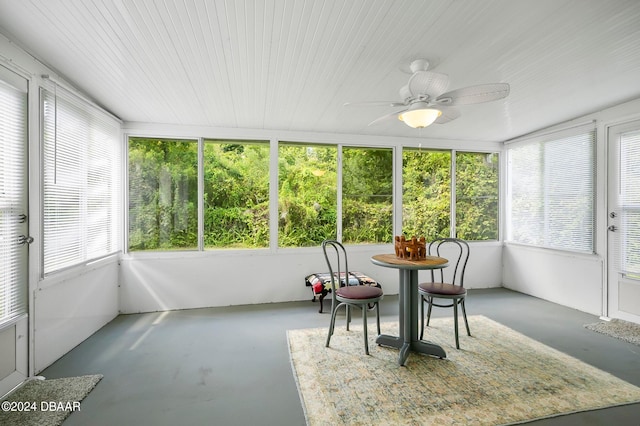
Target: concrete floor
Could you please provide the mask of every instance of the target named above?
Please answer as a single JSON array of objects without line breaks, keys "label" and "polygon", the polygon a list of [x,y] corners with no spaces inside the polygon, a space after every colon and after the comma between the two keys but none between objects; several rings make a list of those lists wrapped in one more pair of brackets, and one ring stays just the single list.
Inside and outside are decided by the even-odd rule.
[{"label": "concrete floor", "polygon": [[[112,425],[128,426],[159,425],[258,425],[275,426],[304,425],[304,417],[290,365],[285,330],[294,328],[327,327],[330,315],[317,313],[318,304],[301,302],[236,307],[214,308],[119,316],[40,374],[48,378],[100,373],[105,377],[82,403],[80,412],[73,413],[65,422],[65,426]],[[640,347],[587,330],[582,325],[598,321],[597,317],[505,289],[470,290],[467,302],[467,315],[482,314],[547,345],[571,355],[640,387]],[[564,416],[528,423],[532,425],[640,425],[640,403],[626,406]],[[397,320],[398,296],[386,296],[381,308],[382,321]],[[433,316],[451,316],[450,310],[438,309]],[[464,332],[460,342],[464,346]]]}]

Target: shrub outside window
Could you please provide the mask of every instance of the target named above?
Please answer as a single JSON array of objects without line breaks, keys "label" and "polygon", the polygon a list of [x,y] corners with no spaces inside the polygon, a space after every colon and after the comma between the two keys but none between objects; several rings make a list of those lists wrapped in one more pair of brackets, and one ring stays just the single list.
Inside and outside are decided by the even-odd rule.
[{"label": "shrub outside window", "polygon": [[451,152],[416,149],[404,149],[403,154],[403,168],[402,172],[403,180],[402,232],[406,237],[418,236],[424,236],[427,241],[440,237],[450,237],[451,187]]},{"label": "shrub outside window", "polygon": [[[129,222],[128,251],[196,250],[201,249],[255,249],[273,247],[316,247],[326,239],[340,237],[345,244],[390,244],[393,239],[393,186],[394,150],[390,148],[360,147],[292,142],[280,142],[276,153],[270,152],[270,141],[203,139],[182,139],[131,137],[129,141]],[[402,232],[408,236],[425,236],[427,240],[455,235],[468,240],[496,240],[498,235],[498,155],[494,153],[474,153],[445,150],[403,149]],[[270,223],[270,174],[271,156],[276,154],[278,167],[277,190],[278,203],[276,223]],[[270,241],[272,226],[277,226],[278,242]],[[451,219],[453,201],[455,205],[455,220]]]},{"label": "shrub outside window", "polygon": [[216,140],[204,140],[204,248],[265,248],[269,246],[269,142]]},{"label": "shrub outside window", "polygon": [[499,176],[498,153],[482,153],[456,152],[456,189],[455,193],[456,201],[456,234],[458,238],[469,240],[498,240],[499,192]]},{"label": "shrub outside window", "polygon": [[198,219],[197,215],[198,195],[197,187],[198,165],[198,143],[194,140],[156,139],[131,137],[129,141],[129,230],[128,247],[130,251],[159,250],[196,250],[198,246]]},{"label": "shrub outside window", "polygon": [[[403,154],[403,232],[406,237],[425,236],[427,241],[437,238],[454,236],[470,241],[497,240],[499,231],[498,221],[499,213],[499,166],[497,153],[455,152],[455,162],[450,151],[445,151],[414,149],[404,149]],[[452,218],[451,202],[455,203],[455,218]],[[455,176],[455,185],[452,189],[452,176]]]},{"label": "shrub outside window", "polygon": [[377,149],[371,148],[343,148],[342,189],[342,242],[349,244],[376,243],[391,243],[393,238],[393,150],[388,148]]},{"label": "shrub outside window", "polygon": [[319,246],[326,238],[336,238],[337,231],[337,147],[330,145],[311,145],[291,143],[280,143],[278,150],[278,246],[283,247]]}]

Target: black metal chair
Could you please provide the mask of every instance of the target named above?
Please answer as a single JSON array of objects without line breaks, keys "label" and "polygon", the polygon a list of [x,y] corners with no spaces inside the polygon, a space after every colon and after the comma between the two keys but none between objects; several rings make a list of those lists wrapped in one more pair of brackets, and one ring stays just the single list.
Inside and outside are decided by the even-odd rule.
[{"label": "black metal chair", "polygon": [[424,320],[425,316],[425,303],[428,304],[427,319],[426,327],[429,325],[432,307],[453,307],[456,349],[460,349],[458,331],[458,305],[461,306],[467,332],[471,336],[466,314],[465,306],[466,290],[464,286],[464,275],[469,256],[469,247],[465,240],[454,238],[440,238],[431,242],[428,247],[428,254],[432,256],[440,256],[449,259],[449,266],[443,269],[431,271],[431,282],[422,283],[418,285],[422,309],[420,338],[422,340],[425,326]]},{"label": "black metal chair", "polygon": [[362,309],[365,352],[369,356],[368,342],[367,313],[370,304],[376,309],[377,325],[377,333],[380,334],[380,325],[379,302],[383,297],[383,292],[381,288],[365,285],[358,285],[357,279],[354,280],[355,285],[350,285],[351,278],[348,267],[347,254],[343,245],[337,241],[333,240],[325,240],[322,244],[323,251],[331,276],[331,290],[332,300],[330,325],[326,342],[326,347],[329,346],[331,337],[334,331],[337,310],[342,306],[346,306],[346,327],[349,331],[349,324],[351,320],[351,307],[356,307]]}]

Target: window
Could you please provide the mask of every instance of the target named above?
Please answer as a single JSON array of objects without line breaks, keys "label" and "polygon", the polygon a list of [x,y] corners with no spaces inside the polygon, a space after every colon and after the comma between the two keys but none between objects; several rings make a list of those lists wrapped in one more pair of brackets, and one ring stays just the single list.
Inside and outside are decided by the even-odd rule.
[{"label": "window", "polygon": [[[129,141],[129,251],[160,250],[255,249],[274,247],[315,247],[327,238],[339,238],[346,244],[388,244],[394,241],[394,148],[295,142],[279,142],[276,152],[271,152],[271,141],[206,139],[167,139],[131,137]],[[460,152],[441,150],[405,149],[403,153],[403,230],[406,235],[424,236],[428,239],[456,235],[469,240],[496,240],[498,235],[498,154]],[[277,163],[277,210],[272,206],[275,188],[270,188],[274,171],[269,168]],[[277,233],[277,242],[270,239]]]},{"label": "window", "polygon": [[330,145],[310,145],[290,143],[280,143],[278,150],[278,200],[279,204],[278,243],[280,247],[292,247],[319,246],[326,238],[335,238],[337,234],[337,147]]},{"label": "window", "polygon": [[[498,175],[498,153],[483,153],[409,149],[404,149],[403,154],[403,213],[402,228],[404,236],[425,236],[427,241],[454,235],[460,238],[473,241],[498,239],[499,186]],[[455,217],[452,217],[452,201],[455,206]]]},{"label": "window", "polygon": [[46,274],[117,252],[120,248],[120,226],[121,208],[120,125],[118,121],[80,99],[58,88],[55,93],[42,89],[41,100],[43,127],[42,134],[44,158],[43,168],[44,244],[44,273]]},{"label": "window", "polygon": [[342,241],[347,244],[370,243],[391,243],[393,239],[393,155],[392,149],[356,148],[346,148],[342,148]]},{"label": "window", "polygon": [[427,241],[440,237],[450,237],[451,189],[451,152],[414,149],[405,149],[402,154],[403,158],[402,182],[403,190],[402,233],[408,237],[417,236],[425,236]]},{"label": "window", "polygon": [[204,149],[204,248],[264,248],[269,246],[269,142],[232,141],[226,140],[205,140]]},{"label": "window", "polygon": [[27,182],[27,165],[26,161],[27,133],[27,81],[0,66],[0,148],[2,152],[0,159],[0,325],[5,323],[27,312],[27,251],[25,247],[18,244],[19,238],[27,232],[26,222],[20,220],[20,214],[26,214]]},{"label": "window", "polygon": [[455,166],[456,170],[456,189],[455,193],[456,201],[456,234],[458,238],[477,241],[482,240],[498,240],[499,191],[498,158],[498,153],[480,153],[456,152]]},{"label": "window", "polygon": [[131,137],[129,141],[129,218],[128,247],[130,251],[157,250],[197,250],[198,243],[198,143],[194,140],[156,139]]},{"label": "window", "polygon": [[516,144],[508,150],[508,240],[521,243],[557,249],[593,253],[594,246],[595,155],[595,132],[592,124],[549,136],[539,140],[532,140]]},{"label": "window", "polygon": [[[387,243],[392,242],[393,226],[393,199],[392,195],[393,179],[393,150],[388,148],[340,147],[333,145],[313,145],[287,142],[279,145],[278,199],[279,203],[278,246],[283,247],[317,246],[326,238],[335,238],[341,232],[343,242],[348,244]],[[342,169],[337,169],[340,162]]]}]

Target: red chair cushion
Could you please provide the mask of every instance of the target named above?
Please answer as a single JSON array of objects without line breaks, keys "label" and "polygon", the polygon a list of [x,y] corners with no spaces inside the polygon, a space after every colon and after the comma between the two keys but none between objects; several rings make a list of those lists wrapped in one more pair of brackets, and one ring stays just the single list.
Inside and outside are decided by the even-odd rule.
[{"label": "red chair cushion", "polygon": [[419,289],[425,292],[433,294],[438,294],[450,296],[461,295],[466,295],[466,290],[461,286],[444,283],[419,283]]},{"label": "red chair cushion", "polygon": [[379,297],[383,295],[382,289],[375,287],[363,285],[359,285],[357,286],[350,286],[342,287],[336,290],[336,295],[346,298],[353,299],[369,299]]}]

